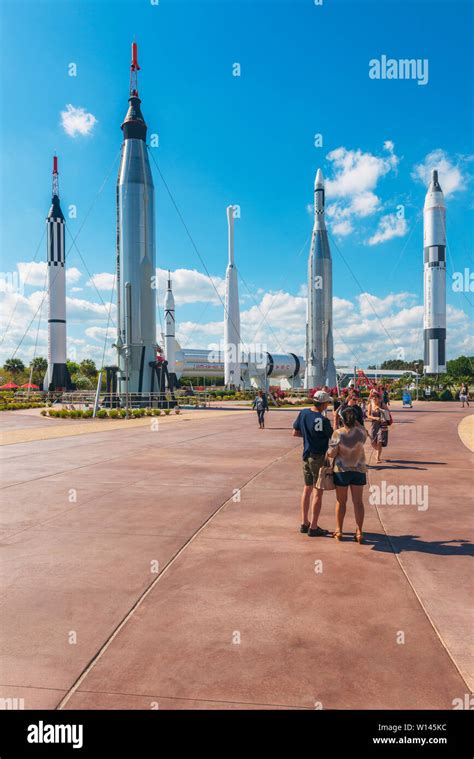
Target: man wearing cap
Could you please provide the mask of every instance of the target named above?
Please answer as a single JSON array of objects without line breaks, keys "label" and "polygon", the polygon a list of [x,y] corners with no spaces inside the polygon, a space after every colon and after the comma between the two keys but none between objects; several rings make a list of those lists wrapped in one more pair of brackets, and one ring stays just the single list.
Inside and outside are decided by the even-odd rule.
[{"label": "man wearing cap", "polygon": [[[315,488],[320,468],[324,463],[333,429],[329,421],[323,413],[331,401],[330,395],[323,391],[317,391],[313,398],[313,407],[301,410],[293,425],[293,436],[303,437],[303,463],[304,487],[301,499],[301,507],[302,519],[300,531],[312,537],[328,534],[328,531],[318,527],[318,521],[322,504],[323,490]],[[308,517],[311,498],[312,502],[311,523]]]}]

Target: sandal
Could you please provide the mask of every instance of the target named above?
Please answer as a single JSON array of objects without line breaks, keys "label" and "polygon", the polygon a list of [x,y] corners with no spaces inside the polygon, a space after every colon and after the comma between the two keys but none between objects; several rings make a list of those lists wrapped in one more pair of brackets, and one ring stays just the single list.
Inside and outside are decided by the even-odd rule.
[{"label": "sandal", "polygon": [[340,531],[335,531],[333,534],[333,539],[334,537],[337,541],[341,541],[343,533]]},{"label": "sandal", "polygon": [[358,542],[359,544],[363,544],[364,542],[364,538],[363,533],[359,530],[357,529],[355,534],[354,537],[354,541]]}]

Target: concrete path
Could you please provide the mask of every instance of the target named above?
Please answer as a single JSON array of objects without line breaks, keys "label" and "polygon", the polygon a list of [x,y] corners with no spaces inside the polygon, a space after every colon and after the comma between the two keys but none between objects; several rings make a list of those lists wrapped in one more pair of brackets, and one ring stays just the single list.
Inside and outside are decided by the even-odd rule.
[{"label": "concrete path", "polygon": [[[370,485],[420,486],[411,505],[367,505],[366,544],[359,546],[351,540],[354,521],[349,507],[345,542],[299,535],[298,503],[301,487],[300,442],[289,435],[295,412],[271,410],[266,431],[258,431],[252,412],[191,412],[151,430],[150,423],[113,429],[105,425],[89,432],[3,446],[1,610],[0,698],[23,698],[25,708],[169,708],[173,709],[256,708],[452,708],[453,698],[463,698],[472,682],[469,600],[471,594],[472,522],[472,455],[459,438],[457,426],[466,413],[453,404],[419,403],[413,410],[395,411],[387,463],[370,469]],[[333,528],[334,494],[325,495],[321,525]],[[13,432],[29,424],[13,413],[3,413],[1,419]],[[70,420],[50,420],[56,429],[67,430]]]}]

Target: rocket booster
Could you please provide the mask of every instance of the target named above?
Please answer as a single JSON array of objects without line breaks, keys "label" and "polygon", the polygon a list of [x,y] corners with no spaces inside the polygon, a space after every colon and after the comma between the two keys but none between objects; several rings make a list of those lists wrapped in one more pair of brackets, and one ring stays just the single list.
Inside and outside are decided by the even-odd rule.
[{"label": "rocket booster", "polygon": [[306,353],[306,385],[308,389],[327,385],[333,388],[336,384],[336,372],[333,354],[332,315],[332,263],[325,220],[325,192],[322,171],[318,169],[315,180],[314,189],[314,222],[308,266],[308,295]]},{"label": "rocket booster", "polygon": [[226,386],[241,386],[241,372],[240,319],[237,272],[234,261],[234,211],[233,206],[227,206],[228,232],[228,263],[226,271],[224,328],[224,377]]},{"label": "rocket booster", "polygon": [[154,187],[146,144],[147,126],[141,111],[141,101],[138,95],[137,73],[138,69],[137,48],[134,42],[132,49],[129,107],[122,128],[124,138],[116,190],[117,228],[117,280],[118,336],[117,342],[120,390],[124,393],[127,364],[130,392],[150,392],[152,388],[152,370],[149,364],[156,361],[156,317]]},{"label": "rocket booster", "polygon": [[164,312],[165,332],[164,341],[165,357],[168,363],[168,371],[171,373],[175,373],[176,355],[175,332],[175,304],[171,282],[170,272],[168,272],[168,285],[165,297],[164,306]]},{"label": "rocket booster", "polygon": [[58,158],[54,155],[53,162],[52,189],[52,204],[46,220],[47,234],[47,269],[49,302],[48,323],[48,367],[44,380],[44,390],[69,390],[73,389],[66,363],[66,304],[65,281],[65,220],[61,209],[59,197],[58,168]]},{"label": "rocket booster", "polygon": [[424,372],[430,374],[446,373],[446,211],[443,193],[438,180],[438,172],[433,170],[430,184],[425,199],[423,216],[424,244]]}]

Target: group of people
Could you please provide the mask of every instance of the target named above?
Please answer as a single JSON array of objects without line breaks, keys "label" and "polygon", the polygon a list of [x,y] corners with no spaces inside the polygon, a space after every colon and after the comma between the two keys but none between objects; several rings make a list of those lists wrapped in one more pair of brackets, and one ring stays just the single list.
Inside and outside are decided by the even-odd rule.
[{"label": "group of people", "polygon": [[[322,478],[330,468],[336,491],[336,528],[332,536],[337,540],[341,541],[349,490],[352,498],[357,528],[353,539],[360,543],[364,541],[363,530],[364,514],[363,489],[367,482],[367,466],[364,447],[368,434],[364,424],[366,420],[371,422],[370,439],[376,455],[376,463],[381,462],[382,449],[388,444],[388,430],[393,421],[388,407],[389,399],[386,389],[375,388],[370,391],[368,402],[362,401],[353,390],[346,398],[332,398],[325,388],[314,394],[312,407],[301,410],[293,425],[293,435],[303,439],[303,467],[304,485],[301,501],[301,532],[313,537],[328,535],[329,531],[322,528],[318,524],[325,486]],[[327,408],[332,402],[333,406],[332,424],[327,415]]]}]

